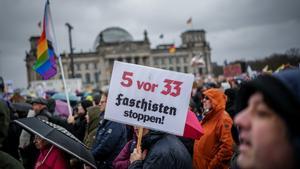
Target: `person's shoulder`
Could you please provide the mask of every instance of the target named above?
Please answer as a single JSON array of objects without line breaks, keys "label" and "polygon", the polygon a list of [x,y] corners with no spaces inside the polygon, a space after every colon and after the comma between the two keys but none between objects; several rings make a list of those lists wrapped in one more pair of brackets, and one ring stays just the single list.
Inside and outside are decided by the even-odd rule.
[{"label": "person's shoulder", "polygon": [[115,133],[119,133],[126,132],[126,128],[125,124],[120,123],[108,120],[105,125],[104,127],[106,131],[110,133],[114,132]]},{"label": "person's shoulder", "polygon": [[115,127],[122,128],[126,128],[126,125],[124,124],[113,121],[108,121],[108,124]]},{"label": "person's shoulder", "polygon": [[153,148],[157,148],[163,150],[169,149],[173,147],[176,143],[176,145],[180,142],[178,138],[176,136],[168,134],[163,135],[154,145]]},{"label": "person's shoulder", "polygon": [[170,156],[174,156],[174,157],[179,155],[180,156],[179,154],[188,154],[188,151],[187,153],[186,149],[182,143],[176,136],[168,134],[166,134],[151,147],[151,153],[152,155],[159,156],[163,158],[169,158]]},{"label": "person's shoulder", "polygon": [[8,105],[7,107],[7,102],[5,100],[1,99],[0,100],[0,111],[1,109],[0,113],[6,112],[7,114],[9,112]]},{"label": "person's shoulder", "polygon": [[59,155],[63,155],[64,153],[62,150],[55,146],[54,145],[52,150],[53,154]]},{"label": "person's shoulder", "polygon": [[97,106],[92,106],[87,108],[87,111],[94,111],[92,112],[97,111],[95,112],[100,113],[100,107],[96,105]]},{"label": "person's shoulder", "polygon": [[223,128],[224,127],[230,129],[233,124],[233,121],[229,114],[225,111],[224,111],[219,118],[216,123],[216,127],[219,129]]},{"label": "person's shoulder", "polygon": [[38,114],[44,116],[45,116],[49,118],[53,116],[52,115],[48,110],[49,109],[44,108],[46,109],[44,109]]},{"label": "person's shoulder", "polygon": [[224,122],[231,123],[233,123],[233,121],[228,112],[224,111],[223,115],[222,113],[222,118]]},{"label": "person's shoulder", "polygon": [[0,151],[0,168],[6,169],[4,168],[15,169],[24,169],[24,168],[19,161],[18,161],[14,158],[12,157],[8,154],[2,151]]}]

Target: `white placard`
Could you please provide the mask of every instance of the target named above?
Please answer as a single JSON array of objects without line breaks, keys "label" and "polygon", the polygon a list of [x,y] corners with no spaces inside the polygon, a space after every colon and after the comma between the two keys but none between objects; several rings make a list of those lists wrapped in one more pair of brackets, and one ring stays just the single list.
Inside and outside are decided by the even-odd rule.
[{"label": "white placard", "polygon": [[187,74],[138,65],[115,61],[111,78],[107,103],[104,118],[122,123],[139,126],[162,131],[177,135],[183,135],[186,118],[191,94],[192,84],[194,80],[194,76],[191,74]]}]

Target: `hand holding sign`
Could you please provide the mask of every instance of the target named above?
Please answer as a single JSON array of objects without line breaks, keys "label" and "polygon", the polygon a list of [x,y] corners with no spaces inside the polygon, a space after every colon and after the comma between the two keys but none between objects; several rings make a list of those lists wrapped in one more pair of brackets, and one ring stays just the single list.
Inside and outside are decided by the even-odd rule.
[{"label": "hand holding sign", "polygon": [[109,92],[108,100],[108,104],[106,108],[105,118],[111,120],[133,125],[141,126],[171,133],[173,134],[182,135],[184,127],[190,96],[192,85],[194,78],[192,75],[175,72],[137,65],[119,62],[115,62],[112,75]]}]

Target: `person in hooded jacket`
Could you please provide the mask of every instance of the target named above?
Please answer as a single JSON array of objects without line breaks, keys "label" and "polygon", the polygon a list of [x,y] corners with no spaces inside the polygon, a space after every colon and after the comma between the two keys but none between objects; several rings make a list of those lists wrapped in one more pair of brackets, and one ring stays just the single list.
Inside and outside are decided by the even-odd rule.
[{"label": "person in hooded jacket", "polygon": [[228,169],[230,160],[233,154],[233,150],[234,142],[231,133],[231,129],[233,122],[229,114],[225,111],[226,97],[224,93],[218,89],[212,88],[203,92],[204,97],[202,99],[204,111],[204,117],[201,122],[201,124],[204,130],[204,134],[199,140],[195,140],[194,146],[193,163],[193,168],[198,169]]},{"label": "person in hooded jacket", "polygon": [[129,169],[140,169],[144,168],[151,169],[192,169],[192,160],[187,150],[180,140],[176,136],[157,131],[150,130],[143,128],[142,147],[135,148],[131,154],[130,159],[130,164]]},{"label": "person in hooded jacket", "polygon": [[88,108],[87,107],[87,112],[86,119],[87,123],[85,132],[85,136],[83,142],[89,149],[91,149],[95,141],[96,134],[100,119],[100,110],[99,106],[93,106]]}]

